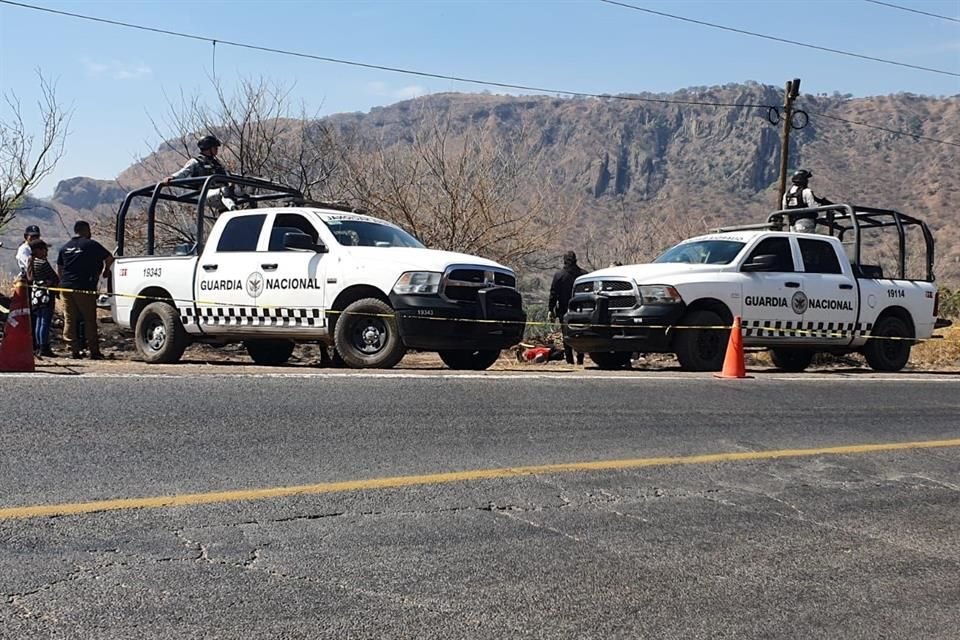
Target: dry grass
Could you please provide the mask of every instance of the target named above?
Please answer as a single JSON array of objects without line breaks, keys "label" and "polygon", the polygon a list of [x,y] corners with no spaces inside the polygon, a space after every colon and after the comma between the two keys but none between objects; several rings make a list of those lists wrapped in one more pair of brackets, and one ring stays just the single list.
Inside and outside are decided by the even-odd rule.
[{"label": "dry grass", "polygon": [[935,335],[942,336],[942,339],[933,339],[920,343],[913,348],[910,363],[913,368],[960,368],[960,326],[955,325],[935,332]]}]

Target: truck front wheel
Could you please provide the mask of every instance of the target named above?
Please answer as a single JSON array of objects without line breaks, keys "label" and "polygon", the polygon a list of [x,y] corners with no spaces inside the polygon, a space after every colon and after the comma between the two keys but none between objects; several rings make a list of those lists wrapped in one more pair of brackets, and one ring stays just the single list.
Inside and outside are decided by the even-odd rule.
[{"label": "truck front wheel", "polygon": [[863,349],[863,353],[870,367],[874,370],[888,372],[900,371],[908,363],[912,346],[910,332],[905,322],[896,316],[889,315],[880,318],[873,328],[870,338]]},{"label": "truck front wheel", "polygon": [[632,353],[628,352],[592,352],[588,354],[597,367],[602,370],[617,370],[630,367]]},{"label": "truck front wheel", "polygon": [[334,333],[335,347],[345,363],[351,368],[392,368],[404,357],[406,349],[401,340],[393,310],[387,303],[375,298],[365,298],[354,302],[345,308],[336,322]]},{"label": "truck front wheel", "polygon": [[682,369],[692,371],[718,371],[722,368],[729,331],[713,328],[725,324],[717,313],[705,310],[698,310],[690,313],[683,318],[682,325],[695,328],[678,328],[674,344],[675,353]]},{"label": "truck front wheel", "polygon": [[176,308],[166,302],[153,302],[145,307],[138,317],[135,329],[135,347],[145,362],[166,364],[178,362],[186,348],[189,340]]},{"label": "truck front wheel", "polygon": [[444,350],[438,352],[441,359],[450,369],[459,370],[474,370],[478,371],[488,369],[500,357],[500,350]]},{"label": "truck front wheel", "polygon": [[814,355],[814,351],[806,349],[771,349],[771,358],[775,367],[781,371],[798,373],[804,371],[812,362]]},{"label": "truck front wheel", "polygon": [[276,366],[286,363],[292,355],[295,345],[293,341],[281,339],[262,339],[260,340],[248,340],[243,343],[248,353],[255,363],[259,365],[270,366]]}]

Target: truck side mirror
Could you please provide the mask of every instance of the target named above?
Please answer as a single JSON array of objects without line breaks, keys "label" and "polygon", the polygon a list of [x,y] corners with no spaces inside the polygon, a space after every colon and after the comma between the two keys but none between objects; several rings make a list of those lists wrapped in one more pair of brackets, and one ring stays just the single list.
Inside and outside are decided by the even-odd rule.
[{"label": "truck side mirror", "polygon": [[741,272],[761,272],[774,271],[781,260],[777,255],[770,254],[756,255],[748,262],[742,265]]},{"label": "truck side mirror", "polygon": [[297,233],[289,232],[284,235],[283,242],[283,246],[288,249],[312,251],[319,253],[324,253],[328,252],[328,248],[323,243],[315,242],[309,235],[302,233]]}]

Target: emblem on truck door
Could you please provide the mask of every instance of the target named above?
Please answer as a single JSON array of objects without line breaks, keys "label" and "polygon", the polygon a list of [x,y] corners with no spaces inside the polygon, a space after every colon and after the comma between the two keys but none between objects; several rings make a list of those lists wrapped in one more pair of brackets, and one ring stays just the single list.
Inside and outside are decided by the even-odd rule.
[{"label": "emblem on truck door", "polygon": [[259,272],[253,272],[248,277],[246,281],[246,289],[248,294],[253,298],[257,298],[264,288],[264,282],[263,275]]},{"label": "emblem on truck door", "polygon": [[791,303],[792,309],[796,314],[801,315],[807,310],[808,304],[807,296],[801,291],[796,291],[791,298]]}]

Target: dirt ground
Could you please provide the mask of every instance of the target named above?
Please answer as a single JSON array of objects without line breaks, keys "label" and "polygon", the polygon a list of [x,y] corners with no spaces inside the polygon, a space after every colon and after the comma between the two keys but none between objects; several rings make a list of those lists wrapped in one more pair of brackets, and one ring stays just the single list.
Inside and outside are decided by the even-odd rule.
[{"label": "dirt ground", "polygon": [[[267,367],[255,365],[241,344],[233,344],[221,347],[198,344],[190,346],[179,365],[149,365],[140,360],[134,347],[131,332],[121,330],[111,322],[106,312],[101,312],[100,331],[102,350],[108,359],[102,361],[76,360],[64,357],[68,350],[62,340],[62,326],[54,326],[52,348],[61,358],[38,358],[35,365],[40,372],[78,374],[88,372],[123,374],[164,374],[175,375],[184,373],[243,374],[258,372],[301,370],[305,373],[322,368],[319,346],[315,345],[299,345],[288,364],[281,367]],[[912,372],[960,373],[960,326],[936,332],[944,338],[923,343],[914,348],[910,363],[905,371]],[[569,365],[561,360],[544,363],[527,362],[518,357],[519,348],[504,351],[499,361],[491,367],[491,371],[544,372],[563,373],[597,369],[588,356],[583,366]],[[809,371],[824,371],[847,372],[870,371],[861,356],[854,354],[840,357],[820,354]],[[447,370],[436,353],[409,352],[395,369],[402,371]],[[630,368],[637,371],[680,371],[676,359],[670,354],[646,354],[635,358]],[[745,357],[747,368],[760,371],[773,369],[767,352],[747,350]]]}]

